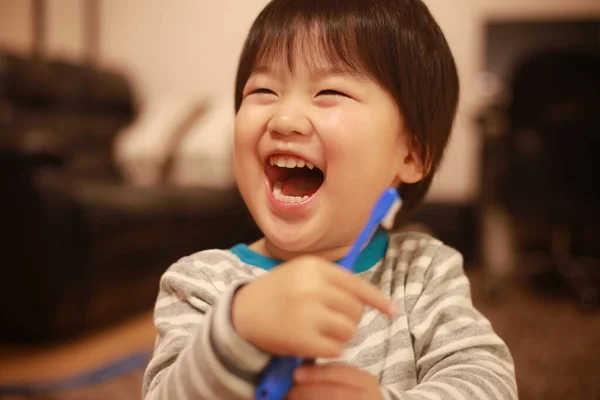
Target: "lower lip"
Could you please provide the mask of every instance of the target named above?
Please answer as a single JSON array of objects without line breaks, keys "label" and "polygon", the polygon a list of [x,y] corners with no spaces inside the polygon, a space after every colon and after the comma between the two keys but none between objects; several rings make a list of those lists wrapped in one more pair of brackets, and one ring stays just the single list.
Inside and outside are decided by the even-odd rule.
[{"label": "lower lip", "polygon": [[272,206],[273,206],[277,209],[288,211],[293,211],[300,210],[308,206],[315,198],[320,191],[321,187],[313,194],[307,199],[300,202],[284,202],[276,199],[273,194],[273,189],[269,180],[266,178],[266,188],[268,193],[268,197]]}]

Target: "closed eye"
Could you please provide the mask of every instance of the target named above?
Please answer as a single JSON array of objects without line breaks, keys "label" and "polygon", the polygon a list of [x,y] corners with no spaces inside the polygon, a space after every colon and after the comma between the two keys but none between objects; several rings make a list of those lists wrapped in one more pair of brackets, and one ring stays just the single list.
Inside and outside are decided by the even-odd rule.
[{"label": "closed eye", "polygon": [[265,88],[260,88],[251,92],[250,94],[275,94],[275,92],[269,89]]},{"label": "closed eye", "polygon": [[348,97],[347,95],[341,92],[334,90],[322,90],[316,95],[319,96],[323,95],[330,96],[339,96]]}]

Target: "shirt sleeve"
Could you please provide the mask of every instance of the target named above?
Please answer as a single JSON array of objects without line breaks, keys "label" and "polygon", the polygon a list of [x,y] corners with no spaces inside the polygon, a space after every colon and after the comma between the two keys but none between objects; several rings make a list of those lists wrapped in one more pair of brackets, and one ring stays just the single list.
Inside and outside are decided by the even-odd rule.
[{"label": "shirt sleeve", "polygon": [[463,271],[462,256],[454,250],[443,246],[432,259],[430,264],[416,273],[421,273],[423,283],[409,309],[409,327],[413,336],[418,385],[406,392],[392,386],[381,387],[384,400],[451,399],[518,399],[513,360],[505,343],[495,334],[489,321],[474,308],[471,298],[469,281]]},{"label": "shirt sleeve", "polygon": [[271,356],[242,339],[233,328],[230,317],[232,300],[236,292],[247,280],[225,286],[224,282],[214,282],[208,279],[210,270],[204,271],[202,263],[188,259],[182,259],[167,271],[161,279],[159,294],[155,307],[155,322],[157,337],[153,356],[145,372],[141,398],[146,400],[183,399],[253,399],[257,378],[269,361]]}]

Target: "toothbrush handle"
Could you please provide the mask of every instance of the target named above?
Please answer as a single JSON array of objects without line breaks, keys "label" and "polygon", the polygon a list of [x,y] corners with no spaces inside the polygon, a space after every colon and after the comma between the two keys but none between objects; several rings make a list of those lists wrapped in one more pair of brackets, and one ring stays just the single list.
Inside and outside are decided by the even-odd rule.
[{"label": "toothbrush handle", "polygon": [[[283,400],[293,385],[293,371],[304,363],[303,359],[295,357],[276,357],[272,358],[262,375],[258,384],[255,397],[256,400]],[[376,225],[370,222],[361,232],[358,238],[347,254],[338,264],[349,271],[353,270],[357,257],[375,229]]]},{"label": "toothbrush handle", "polygon": [[[277,357],[273,357],[260,378],[255,395],[255,400],[281,400],[287,395],[293,384],[293,376],[294,370],[306,362],[303,358],[293,357]],[[360,252],[369,240],[371,236],[394,202],[398,199],[398,195],[395,189],[388,189],[380,198],[367,224],[361,232],[348,253],[343,259],[339,261],[339,265],[352,273],[356,260]]]},{"label": "toothbrush handle", "polygon": [[255,397],[256,400],[283,400],[293,385],[293,371],[304,363],[303,358],[293,357],[286,357],[274,356],[263,373],[258,384]]},{"label": "toothbrush handle", "polygon": [[357,258],[364,246],[369,240],[374,231],[375,231],[376,225],[369,223],[360,233],[357,239],[354,244],[349,251],[346,256],[339,261],[339,265],[349,271],[353,270]]}]

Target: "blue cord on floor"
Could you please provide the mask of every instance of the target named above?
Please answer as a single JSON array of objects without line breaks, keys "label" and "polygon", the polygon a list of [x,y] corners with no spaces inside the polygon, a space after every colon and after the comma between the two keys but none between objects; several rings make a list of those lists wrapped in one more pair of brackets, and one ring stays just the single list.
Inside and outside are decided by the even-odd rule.
[{"label": "blue cord on floor", "polygon": [[139,369],[145,368],[150,359],[151,353],[147,352],[136,353],[99,368],[69,377],[52,380],[33,382],[21,383],[14,385],[0,386],[0,395],[22,395],[26,396],[44,394],[72,390],[86,386],[97,384],[104,381],[117,378],[129,372]]}]

